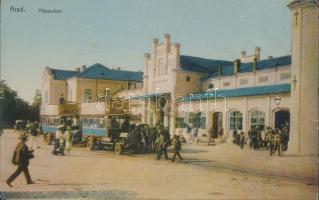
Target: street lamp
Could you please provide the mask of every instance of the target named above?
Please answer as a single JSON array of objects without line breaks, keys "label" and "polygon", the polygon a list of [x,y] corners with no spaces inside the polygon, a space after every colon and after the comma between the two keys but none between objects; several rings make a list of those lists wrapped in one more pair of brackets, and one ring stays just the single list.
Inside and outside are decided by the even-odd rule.
[{"label": "street lamp", "polygon": [[214,102],[214,108],[216,111],[216,104],[217,94],[217,90],[220,88],[214,88],[215,95],[214,96],[215,100],[214,98],[215,101]]},{"label": "street lamp", "polygon": [[274,100],[277,106],[279,106],[281,102],[281,97],[275,97]]}]

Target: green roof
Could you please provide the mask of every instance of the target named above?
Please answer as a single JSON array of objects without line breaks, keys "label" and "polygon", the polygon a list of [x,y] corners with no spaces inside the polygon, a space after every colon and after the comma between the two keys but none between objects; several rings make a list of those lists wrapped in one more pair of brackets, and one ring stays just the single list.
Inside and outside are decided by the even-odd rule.
[{"label": "green roof", "polygon": [[103,65],[99,63],[90,66],[85,70],[76,75],[76,77],[86,78],[95,79],[114,80],[129,81],[143,82],[143,72],[136,72],[132,71],[118,70],[110,69]]},{"label": "green roof", "polygon": [[231,65],[234,63],[231,61],[219,60],[202,58],[198,57],[182,55],[180,57],[180,62],[182,70],[191,71],[203,73],[209,73],[209,74],[213,73],[218,72],[219,65],[220,67],[224,66]]},{"label": "green roof", "polygon": [[219,98],[241,97],[246,96],[270,95],[286,93],[290,93],[291,89],[291,85],[289,84],[279,84],[275,85],[271,85],[263,86],[252,87],[240,88],[232,89],[216,90],[216,94],[215,95],[215,91],[205,92],[198,93],[186,96],[183,97],[178,100],[180,102],[184,102],[195,101],[212,99]]},{"label": "green roof", "polygon": [[65,80],[74,76],[80,72],[74,71],[65,70],[55,69],[50,69],[52,73],[55,80]]}]

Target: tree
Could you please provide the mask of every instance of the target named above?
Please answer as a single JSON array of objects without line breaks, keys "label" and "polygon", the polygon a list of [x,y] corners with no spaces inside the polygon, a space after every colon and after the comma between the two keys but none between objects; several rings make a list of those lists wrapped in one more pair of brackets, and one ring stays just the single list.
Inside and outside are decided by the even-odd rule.
[{"label": "tree", "polygon": [[8,86],[4,80],[0,80],[0,126],[3,127],[11,127],[14,125],[15,121],[19,119],[26,120],[30,120],[34,121],[39,119],[39,113],[37,109],[39,109],[39,105],[38,100],[34,102],[34,106],[30,106],[28,102],[25,101],[18,96],[17,92],[13,90]]},{"label": "tree", "polygon": [[31,115],[32,121],[38,121],[41,119],[39,118],[40,112],[40,108],[42,99],[41,92],[38,90],[37,90],[34,99],[33,97],[33,101],[30,107]]}]

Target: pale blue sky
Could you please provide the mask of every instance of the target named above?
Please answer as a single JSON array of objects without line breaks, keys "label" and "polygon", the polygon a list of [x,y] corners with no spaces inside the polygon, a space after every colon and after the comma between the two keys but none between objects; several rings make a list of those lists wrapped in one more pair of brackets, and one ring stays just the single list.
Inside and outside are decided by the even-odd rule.
[{"label": "pale blue sky", "polygon": [[[9,86],[18,91],[19,95],[26,100],[31,101],[35,93],[35,89],[40,89],[42,73],[45,66],[72,70],[77,66],[85,64],[90,65],[98,62],[107,66],[120,66],[124,69],[133,70],[143,70],[143,54],[150,51],[152,38],[158,37],[162,42],[163,33],[171,33],[172,41],[181,43],[181,54],[208,58],[234,60],[239,57],[241,50],[246,50],[248,54],[252,54],[255,46],[261,46],[262,59],[270,55],[279,56],[290,54],[291,39],[290,34],[291,24],[290,11],[286,6],[290,1],[283,0],[129,0],[3,0],[1,11],[1,66],[2,78],[8,82]],[[38,8],[55,9],[63,9],[63,14],[42,14],[38,12]],[[19,7],[23,6],[26,11],[25,13],[13,13],[9,11],[11,6]]]}]

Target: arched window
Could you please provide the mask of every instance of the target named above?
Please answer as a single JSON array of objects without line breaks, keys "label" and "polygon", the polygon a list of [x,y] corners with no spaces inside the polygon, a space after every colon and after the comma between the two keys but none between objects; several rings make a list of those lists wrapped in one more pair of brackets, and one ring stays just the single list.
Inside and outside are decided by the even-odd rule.
[{"label": "arched window", "polygon": [[253,110],[255,111],[250,112],[250,117],[249,115],[250,121],[250,129],[255,128],[264,129],[265,125],[265,113],[263,111],[257,110]]},{"label": "arched window", "polygon": [[241,112],[239,111],[234,111],[230,113],[230,119],[229,123],[230,127],[230,130],[234,130],[235,128],[239,130],[242,130],[243,118],[243,116]]}]

